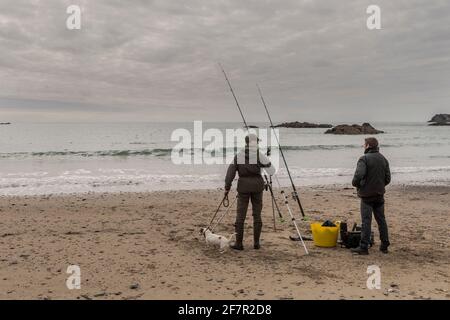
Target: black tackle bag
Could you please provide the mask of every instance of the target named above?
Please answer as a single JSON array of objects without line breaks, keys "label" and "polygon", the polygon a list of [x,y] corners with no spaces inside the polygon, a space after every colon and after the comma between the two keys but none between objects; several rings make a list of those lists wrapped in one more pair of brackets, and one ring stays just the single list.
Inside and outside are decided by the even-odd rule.
[{"label": "black tackle bag", "polygon": [[[349,249],[358,247],[360,245],[361,237],[361,227],[357,226],[355,222],[351,231],[348,231],[348,227],[346,222],[341,222],[340,225],[340,233],[341,243],[340,241],[341,246]],[[370,245],[371,248],[374,244],[374,234],[375,233],[371,232]]]}]

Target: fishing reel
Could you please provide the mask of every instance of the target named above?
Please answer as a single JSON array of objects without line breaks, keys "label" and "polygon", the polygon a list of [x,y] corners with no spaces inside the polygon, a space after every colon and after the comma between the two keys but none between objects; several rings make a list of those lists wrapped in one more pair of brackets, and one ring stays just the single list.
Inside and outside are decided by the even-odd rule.
[{"label": "fishing reel", "polygon": [[272,185],[272,180],[270,175],[270,179],[265,173],[264,175],[265,182],[264,186],[264,190],[267,191],[269,191]]}]

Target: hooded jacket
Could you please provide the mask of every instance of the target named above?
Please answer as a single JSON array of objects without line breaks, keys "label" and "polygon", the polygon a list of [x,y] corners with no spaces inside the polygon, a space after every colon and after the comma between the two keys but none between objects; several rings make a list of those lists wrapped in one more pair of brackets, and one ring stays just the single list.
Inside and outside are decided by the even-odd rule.
[{"label": "hooded jacket", "polygon": [[362,198],[370,198],[383,196],[385,192],[385,186],[391,182],[391,174],[388,161],[380,152],[378,148],[368,148],[363,156],[358,160],[356,170],[352,181],[352,185],[357,188],[358,196]]},{"label": "hooded jacket", "polygon": [[265,183],[261,173],[262,168],[268,175],[272,175],[275,173],[275,169],[271,164],[269,159],[256,148],[250,148],[247,146],[244,150],[240,151],[234,158],[232,163],[229,165],[225,179],[225,190],[229,191],[237,172],[239,176],[237,190],[240,193],[245,193],[262,192],[264,189]]}]

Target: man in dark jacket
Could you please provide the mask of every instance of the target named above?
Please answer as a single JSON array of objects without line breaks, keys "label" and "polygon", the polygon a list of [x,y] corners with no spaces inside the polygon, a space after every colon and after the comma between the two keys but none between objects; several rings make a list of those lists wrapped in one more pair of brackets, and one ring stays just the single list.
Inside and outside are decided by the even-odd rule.
[{"label": "man in dark jacket", "polygon": [[262,228],[262,223],[261,214],[263,203],[263,191],[265,187],[265,183],[261,173],[262,167],[269,176],[274,174],[275,170],[266,156],[259,152],[258,143],[259,140],[255,134],[249,134],[246,138],[246,148],[240,152],[235,156],[233,161],[228,168],[225,180],[225,194],[228,194],[237,171],[239,175],[237,190],[238,194],[236,223],[235,221],[236,243],[230,247],[236,250],[243,250],[243,244],[244,224],[246,217],[248,206],[250,199],[252,203],[253,221],[254,245],[254,249],[260,249],[260,236]]},{"label": "man in dark jacket", "polygon": [[353,253],[363,255],[367,255],[370,241],[371,233],[372,211],[377,222],[381,241],[380,250],[384,253],[388,253],[389,240],[387,223],[386,223],[384,211],[384,202],[385,186],[389,184],[391,180],[391,175],[388,161],[379,151],[378,142],[376,138],[365,138],[365,154],[358,161],[356,170],[353,178],[352,185],[357,188],[358,195],[361,199],[361,209],[362,227],[360,247],[352,249]]}]

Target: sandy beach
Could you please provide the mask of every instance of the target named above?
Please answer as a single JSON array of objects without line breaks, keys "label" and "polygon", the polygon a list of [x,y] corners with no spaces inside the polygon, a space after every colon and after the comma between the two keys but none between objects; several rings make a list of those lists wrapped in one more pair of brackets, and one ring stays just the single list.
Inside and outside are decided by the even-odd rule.
[{"label": "sandy beach", "polygon": [[[293,230],[284,207],[285,222],[277,222],[278,231],[274,232],[269,193],[264,196],[262,249],[258,251],[252,248],[251,214],[248,215],[243,252],[229,251],[221,254],[218,249],[205,245],[197,231],[208,222],[222,195],[221,190],[132,193],[4,197],[0,197],[0,282],[0,299],[280,299],[450,299],[449,268],[450,256],[448,227],[450,223],[450,187],[415,187],[395,186],[388,189],[386,209],[392,244],[390,254],[384,255],[378,251],[379,240],[368,256],[352,256],[347,248],[317,248],[309,240],[310,255],[306,256],[300,244],[287,239]],[[315,187],[302,190],[301,195],[309,219],[359,221],[359,202],[352,188],[336,187]],[[79,265],[81,269],[81,290],[70,290],[66,288],[67,265]],[[381,269],[381,290],[369,290],[366,286],[368,265],[378,265]],[[218,228],[217,233],[228,234],[233,231],[233,210]],[[308,222],[299,222],[305,235],[309,233]]]}]

